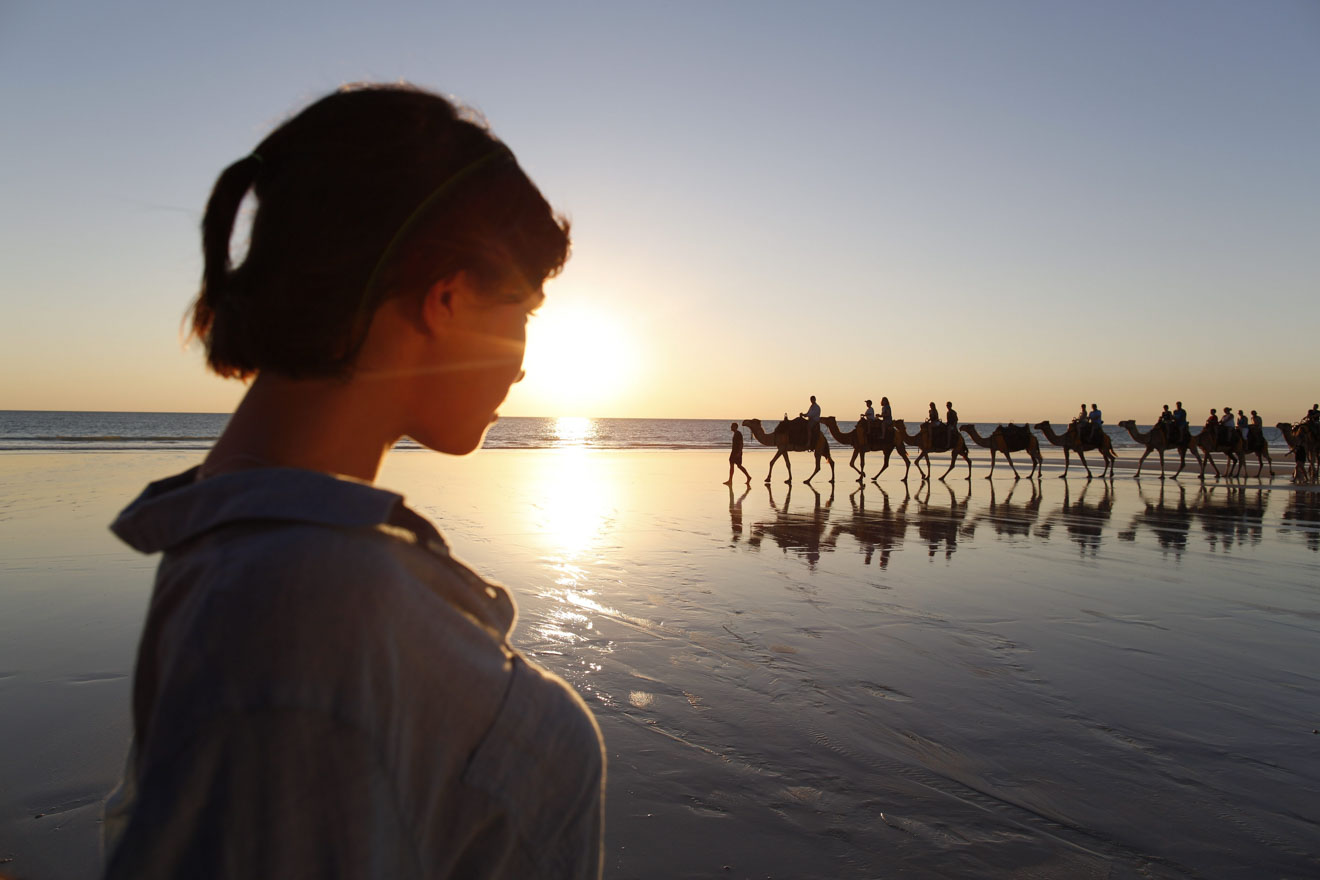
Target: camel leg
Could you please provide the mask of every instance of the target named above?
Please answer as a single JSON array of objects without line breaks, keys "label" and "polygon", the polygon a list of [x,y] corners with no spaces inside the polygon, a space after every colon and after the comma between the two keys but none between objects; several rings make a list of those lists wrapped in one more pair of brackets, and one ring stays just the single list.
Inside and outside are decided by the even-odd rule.
[{"label": "camel leg", "polygon": [[825,457],[831,466],[830,483],[833,485],[835,481],[835,464],[827,449],[826,448]]},{"label": "camel leg", "polygon": [[820,456],[817,452],[815,455],[815,468],[812,473],[804,482],[804,484],[810,484],[812,479],[820,472]]},{"label": "camel leg", "polygon": [[892,453],[892,448],[884,450],[884,459],[882,467],[872,478],[873,482],[877,480],[880,475],[889,467],[890,461],[890,457]]},{"label": "camel leg", "polygon": [[1079,460],[1085,468],[1089,479],[1093,479],[1093,474],[1084,456],[1083,452],[1080,448],[1077,452]]},{"label": "camel leg", "polygon": [[992,449],[992,460],[991,467],[988,474],[987,473],[986,479],[991,479],[992,477],[996,462],[997,450]]},{"label": "camel leg", "polygon": [[1063,474],[1059,475],[1059,478],[1066,479],[1070,465],[1070,450],[1066,447],[1064,447],[1065,451],[1065,469]]},{"label": "camel leg", "polygon": [[[970,483],[972,479],[972,467],[969,454],[965,449],[962,453],[962,455],[968,467],[968,474],[967,479]],[[969,487],[969,498],[970,496],[970,485]]]},{"label": "camel leg", "polygon": [[777,451],[770,461],[768,472],[764,482],[768,484],[772,479],[773,469],[775,464],[780,457],[785,457],[786,464],[787,462],[786,453],[782,451]]},{"label": "camel leg", "polygon": [[905,463],[905,473],[902,481],[906,484],[908,480],[911,464],[911,462],[906,452],[905,448],[900,446],[898,450]]},{"label": "camel leg", "polygon": [[[1134,479],[1139,479],[1144,462],[1152,450],[1148,447],[1139,460],[1138,467],[1134,475]],[[1159,450],[1160,454],[1161,470],[1161,479],[1163,479],[1163,450]]]},{"label": "camel leg", "polygon": [[941,481],[943,481],[952,470],[956,464],[957,452],[951,449],[951,458],[949,467],[941,476]]},{"label": "camel leg", "polygon": [[1005,457],[1013,473],[1016,481],[1021,479],[1011,458],[1011,454],[1007,451],[1005,451]]}]

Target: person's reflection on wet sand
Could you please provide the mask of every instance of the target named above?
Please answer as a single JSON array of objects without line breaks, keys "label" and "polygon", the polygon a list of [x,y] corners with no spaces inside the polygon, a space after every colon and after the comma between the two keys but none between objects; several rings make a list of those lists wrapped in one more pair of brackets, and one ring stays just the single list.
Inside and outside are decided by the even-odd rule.
[{"label": "person's reflection on wet sand", "polygon": [[1303,535],[1307,548],[1320,553],[1320,492],[1297,490],[1292,492],[1287,506],[1282,513],[1285,533],[1294,533]]},{"label": "person's reflection on wet sand", "polygon": [[1153,503],[1147,495],[1143,481],[1137,480],[1138,495],[1145,509],[1133,515],[1129,528],[1116,536],[1123,541],[1135,541],[1138,533],[1144,527],[1154,534],[1158,546],[1166,553],[1172,552],[1176,559],[1186,550],[1194,512],[1188,506],[1185,485],[1169,479],[1168,485],[1177,487],[1176,500],[1166,488],[1166,481],[1160,479],[1158,497]]},{"label": "person's reflection on wet sand", "polygon": [[930,504],[931,483],[924,484],[925,496],[923,500],[919,490],[916,499],[918,506],[917,530],[920,537],[927,545],[929,559],[934,557],[943,546],[945,560],[949,560],[956,550],[959,537],[970,538],[975,528],[975,522],[967,523],[966,519],[971,495],[971,484],[967,485],[964,498],[960,503],[954,493],[953,488],[946,483],[941,482],[949,496],[950,505],[948,509],[932,508]]},{"label": "person's reflection on wet sand", "polygon": [[810,568],[814,570],[823,550],[832,550],[834,546],[833,538],[825,536],[829,515],[829,511],[834,499],[834,491],[832,483],[829,499],[822,503],[821,494],[808,484],[814,497],[814,504],[810,513],[792,513],[790,509],[793,486],[789,486],[782,509],[776,505],[773,487],[765,483],[770,505],[777,515],[773,521],[762,521],[753,524],[747,544],[758,549],[764,537],[768,534],[786,554],[790,549],[806,558]]},{"label": "person's reflection on wet sand", "polygon": [[1112,514],[1113,502],[1111,495],[1111,481],[1105,478],[1098,481],[1102,487],[1100,497],[1092,503],[1088,503],[1087,498],[1095,482],[1090,479],[1085,480],[1076,500],[1071,498],[1071,481],[1064,479],[1064,499],[1062,505],[1052,512],[1036,533],[1038,537],[1047,538],[1055,522],[1062,522],[1071,540],[1077,544],[1081,555],[1095,557],[1100,546],[1104,525],[1109,521]]},{"label": "person's reflection on wet sand", "polygon": [[972,526],[985,522],[989,523],[998,536],[1010,538],[1029,538],[1033,524],[1038,520],[1043,497],[1037,478],[1028,478],[1027,482],[1030,486],[1030,498],[1025,503],[1013,504],[1013,498],[1022,482],[1016,480],[1010,484],[1009,492],[1003,501],[998,501],[994,482],[989,483],[989,503],[987,509],[972,518]]},{"label": "person's reflection on wet sand", "polygon": [[864,564],[871,564],[875,551],[880,550],[879,567],[887,570],[892,550],[901,546],[910,522],[905,513],[911,497],[906,482],[904,487],[904,497],[897,507],[892,507],[888,493],[876,483],[870,490],[880,493],[881,501],[878,509],[874,507],[868,508],[866,502],[867,487],[863,486],[854,491],[849,497],[852,510],[850,518],[844,521],[834,521],[830,534],[830,543],[835,543],[840,534],[850,534],[859,545],[864,558]]},{"label": "person's reflection on wet sand", "polygon": [[742,506],[743,502],[751,490],[750,485],[745,488],[740,496],[735,499],[733,487],[729,484],[729,510],[731,525],[731,545],[739,544],[743,534],[743,515]]}]

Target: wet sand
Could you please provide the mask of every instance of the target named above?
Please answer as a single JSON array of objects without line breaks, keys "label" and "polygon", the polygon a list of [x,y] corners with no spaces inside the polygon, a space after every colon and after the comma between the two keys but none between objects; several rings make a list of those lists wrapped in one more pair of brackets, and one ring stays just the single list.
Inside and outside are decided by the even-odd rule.
[{"label": "wet sand", "polygon": [[[419,452],[391,456],[380,479],[438,522],[461,558],[514,590],[521,612],[515,643],[579,687],[602,723],[610,756],[606,877],[1246,877],[1320,875],[1320,591],[1320,495],[1275,481],[1134,480],[1121,469],[1117,480],[1058,479],[1060,460],[1038,481],[1015,481],[1003,464],[985,481],[987,452],[974,450],[975,478],[903,485],[893,470],[859,490],[838,450],[837,484],[760,484],[771,453],[748,446],[752,486],[724,487],[724,452],[496,451],[457,461]],[[0,861],[0,871],[37,878],[88,877],[96,864],[99,800],[115,781],[126,745],[133,652],[155,561],[118,546],[104,526],[147,480],[186,468],[195,454],[0,455]],[[795,456],[798,480],[811,472],[805,455]]]}]

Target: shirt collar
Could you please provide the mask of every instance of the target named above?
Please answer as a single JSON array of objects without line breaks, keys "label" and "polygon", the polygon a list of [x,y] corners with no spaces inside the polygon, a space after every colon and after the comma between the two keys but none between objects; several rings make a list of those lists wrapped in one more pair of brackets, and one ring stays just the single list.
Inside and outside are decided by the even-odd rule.
[{"label": "shirt collar", "polygon": [[369,527],[389,523],[413,531],[424,544],[443,547],[443,541],[432,526],[405,506],[402,496],[355,479],[302,469],[279,467],[246,469],[198,480],[198,467],[152,483],[111,523],[111,531],[140,552],[151,553],[169,549],[220,526],[239,521],[266,520],[308,523],[339,527]]}]

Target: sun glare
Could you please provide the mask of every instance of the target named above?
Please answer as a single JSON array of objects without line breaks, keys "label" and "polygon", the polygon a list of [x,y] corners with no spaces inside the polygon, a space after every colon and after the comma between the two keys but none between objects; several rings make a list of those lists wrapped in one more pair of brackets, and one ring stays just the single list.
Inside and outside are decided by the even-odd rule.
[{"label": "sun glare", "polygon": [[557,311],[550,304],[532,319],[524,365],[527,375],[517,390],[522,408],[544,415],[598,416],[615,410],[628,392],[635,377],[638,360],[637,346],[620,321],[596,307],[569,306]]}]

